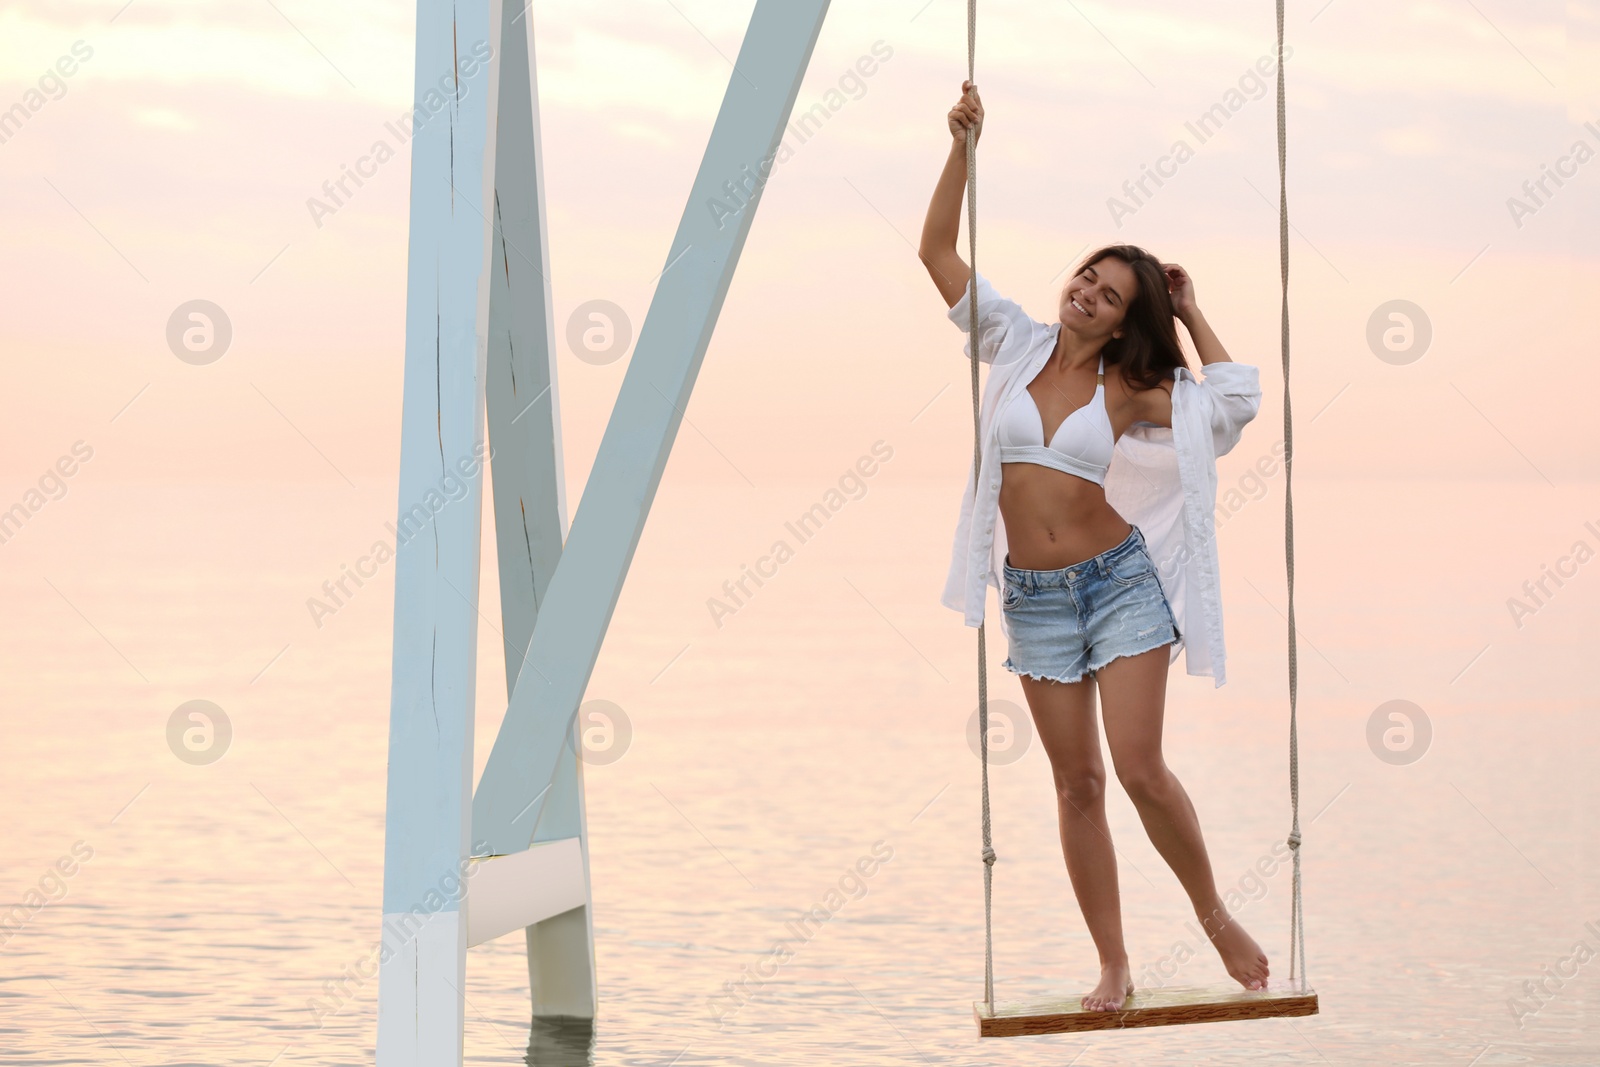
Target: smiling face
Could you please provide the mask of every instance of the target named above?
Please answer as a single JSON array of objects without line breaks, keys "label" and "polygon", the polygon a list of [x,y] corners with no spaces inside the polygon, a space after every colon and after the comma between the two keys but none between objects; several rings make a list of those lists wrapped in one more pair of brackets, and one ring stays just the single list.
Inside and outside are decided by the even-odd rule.
[{"label": "smiling face", "polygon": [[1063,326],[1085,340],[1102,340],[1121,336],[1121,329],[1129,303],[1137,298],[1139,287],[1137,276],[1129,265],[1114,256],[1107,256],[1095,263],[1087,266],[1066,284],[1061,297],[1060,318]]}]

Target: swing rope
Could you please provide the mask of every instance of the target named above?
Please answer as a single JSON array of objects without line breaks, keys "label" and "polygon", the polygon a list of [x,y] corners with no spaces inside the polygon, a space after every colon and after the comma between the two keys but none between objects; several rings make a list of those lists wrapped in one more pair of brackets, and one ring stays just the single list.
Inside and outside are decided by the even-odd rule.
[{"label": "swing rope", "polygon": [[[1294,619],[1294,548],[1292,498],[1290,490],[1293,452],[1290,395],[1290,365],[1288,281],[1288,213],[1286,179],[1286,123],[1283,54],[1284,30],[1284,0],[1276,0],[1277,67],[1276,108],[1278,163],[1280,181],[1279,244],[1282,294],[1281,317],[1281,348],[1284,388],[1285,539],[1288,598],[1288,672],[1290,715],[1289,750],[1292,826],[1287,842],[1293,854],[1293,883],[1290,940],[1290,981],[1295,981],[1298,963],[1299,991],[1306,991],[1301,855],[1302,836],[1299,821],[1299,773],[1297,716],[1297,649]],[[988,724],[986,624],[981,622],[978,631],[978,666],[979,724],[982,791],[982,861],[984,865],[985,932],[985,1004],[994,1009],[993,979],[992,896],[994,852],[988,774]],[[981,444],[976,239],[976,137],[970,128],[966,137],[969,261],[972,274],[969,322],[971,361],[971,391],[974,433],[973,476],[975,506],[981,469]],[[967,0],[968,80],[975,84],[976,0]]]},{"label": "swing rope", "polygon": [[[993,988],[992,901],[993,866],[997,858],[991,841],[991,818],[988,775],[988,716],[985,624],[980,623],[978,635],[978,672],[980,752],[982,783],[982,861],[984,865],[985,929],[985,1003],[992,1008],[994,1003]],[[969,258],[972,273],[969,306],[969,325],[971,352],[971,389],[974,431],[973,480],[975,506],[981,465],[980,403],[978,366],[980,349],[979,345],[976,246],[976,130],[968,129],[966,139]],[[975,46],[976,0],[967,0],[968,81],[975,85]]]},{"label": "swing rope", "polygon": [[1289,760],[1292,824],[1287,843],[1293,852],[1293,883],[1290,940],[1290,981],[1295,981],[1298,961],[1299,989],[1303,994],[1306,990],[1301,858],[1300,849],[1302,841],[1299,819],[1299,776],[1297,714],[1297,650],[1294,608],[1294,548],[1291,479],[1293,452],[1290,377],[1290,318],[1288,292],[1289,249],[1288,240],[1289,229],[1286,184],[1286,129],[1283,54],[1284,26],[1284,0],[1276,0],[1277,66],[1276,106],[1278,165],[1280,181],[1279,234],[1280,269],[1282,290],[1281,319],[1281,347],[1284,388],[1283,405],[1285,453],[1285,550],[1287,589],[1288,684],[1290,709]]}]

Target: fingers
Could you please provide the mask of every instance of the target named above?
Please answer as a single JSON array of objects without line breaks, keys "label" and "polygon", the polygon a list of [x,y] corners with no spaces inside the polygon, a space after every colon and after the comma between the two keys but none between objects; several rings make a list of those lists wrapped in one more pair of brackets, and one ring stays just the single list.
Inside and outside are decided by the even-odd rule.
[{"label": "fingers", "polygon": [[[950,110],[949,115],[952,131],[964,134],[966,130],[976,130],[981,128],[983,113],[981,102],[978,97],[977,88],[970,80],[964,79],[962,83],[962,96]],[[962,129],[957,131],[958,125]]]}]

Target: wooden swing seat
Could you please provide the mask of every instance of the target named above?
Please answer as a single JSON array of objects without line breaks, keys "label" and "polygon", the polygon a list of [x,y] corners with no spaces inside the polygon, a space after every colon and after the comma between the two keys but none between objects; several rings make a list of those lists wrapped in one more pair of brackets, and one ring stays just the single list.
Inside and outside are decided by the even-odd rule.
[{"label": "wooden swing seat", "polygon": [[1119,1012],[1086,1011],[1080,1004],[1081,994],[1067,998],[1055,996],[996,1003],[972,1002],[981,1037],[1001,1037],[1311,1015],[1319,1013],[1316,991],[1270,980],[1267,990],[1255,991],[1218,986],[1136,989]]}]

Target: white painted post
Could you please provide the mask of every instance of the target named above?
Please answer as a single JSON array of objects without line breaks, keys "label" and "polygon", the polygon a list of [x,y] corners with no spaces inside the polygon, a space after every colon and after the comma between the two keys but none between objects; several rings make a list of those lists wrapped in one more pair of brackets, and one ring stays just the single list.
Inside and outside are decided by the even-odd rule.
[{"label": "white painted post", "polygon": [[380,956],[377,1049],[378,1067],[434,1067],[462,1062],[466,930],[463,906],[469,845],[483,442],[484,386],[489,304],[490,241],[501,16],[498,0],[418,0],[402,424],[383,905],[384,950]]},{"label": "white painted post", "polygon": [[[514,691],[537,613],[559,559],[567,530],[539,109],[533,8],[520,0],[504,0],[496,177],[496,229],[491,304],[487,403],[497,534],[507,692]],[[526,927],[533,1014],[594,1018],[597,1002],[591,909],[585,905]],[[569,748],[559,758],[534,841],[578,839],[585,901],[589,900],[586,824],[576,723]]]}]

